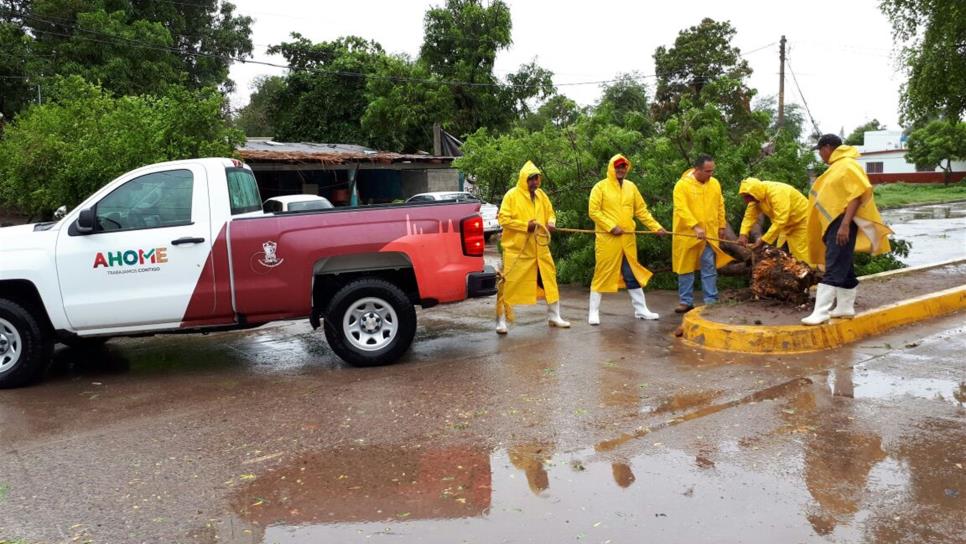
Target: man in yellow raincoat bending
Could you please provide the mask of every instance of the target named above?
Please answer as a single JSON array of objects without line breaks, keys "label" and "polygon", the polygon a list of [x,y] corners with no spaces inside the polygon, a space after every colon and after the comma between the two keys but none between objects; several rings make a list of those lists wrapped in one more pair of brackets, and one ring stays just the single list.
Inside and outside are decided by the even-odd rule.
[{"label": "man in yellow raincoat bending", "polygon": [[834,134],[826,134],[820,138],[816,147],[821,158],[829,167],[813,184],[810,191],[808,225],[810,262],[824,266],[825,272],[817,287],[815,307],[812,314],[801,320],[805,325],[819,325],[833,318],[850,318],[854,316],[854,305],[858,283],[853,266],[854,251],[876,254],[890,252],[888,236],[893,231],[884,225],[874,201],[872,187],[864,170],[857,160],[859,153],[854,147],[842,145],[842,140]]},{"label": "man in yellow raincoat bending", "polygon": [[[716,286],[717,270],[733,259],[722,251],[716,242],[707,240],[707,236],[722,238],[727,225],[723,197],[718,180],[713,177],[715,166],[712,156],[702,154],[697,157],[692,168],[683,173],[673,190],[673,231],[676,235],[672,243],[672,269],[678,276],[679,306],[675,309],[675,313],[684,313],[693,309],[693,291],[696,271],[700,269],[704,304],[717,303],[718,292]],[[678,233],[693,233],[695,237],[677,236]]]},{"label": "man in yellow raincoat bending", "polygon": [[496,330],[500,335],[508,333],[506,308],[515,304],[535,304],[539,295],[545,298],[548,305],[548,323],[551,327],[570,328],[570,323],[561,318],[555,265],[548,246],[538,242],[539,230],[544,228],[551,232],[555,231],[555,213],[547,195],[539,188],[541,183],[541,171],[529,160],[519,172],[517,185],[504,195],[497,219],[503,228],[501,243],[503,250],[503,272],[505,276],[501,306],[497,309],[498,318]]},{"label": "man in yellow raincoat bending", "polygon": [[591,288],[588,322],[592,325],[600,325],[599,309],[603,292],[615,292],[621,287],[626,287],[631,298],[636,319],[658,320],[659,315],[647,309],[643,288],[653,274],[638,262],[635,229],[635,217],[651,230],[662,234],[666,232],[650,213],[636,185],[625,178],[631,167],[631,162],[622,155],[616,155],[609,160],[607,176],[593,187],[590,197],[588,214],[595,224],[596,235],[595,246],[596,266]]},{"label": "man in yellow raincoat bending", "polygon": [[789,251],[796,259],[809,263],[807,223],[808,209],[808,200],[797,188],[784,183],[761,180],[749,177],[740,182],[739,193],[748,205],[740,229],[739,243],[747,245],[749,233],[762,213],[770,219],[771,227],[761,236],[761,242],[781,247],[787,243]]}]

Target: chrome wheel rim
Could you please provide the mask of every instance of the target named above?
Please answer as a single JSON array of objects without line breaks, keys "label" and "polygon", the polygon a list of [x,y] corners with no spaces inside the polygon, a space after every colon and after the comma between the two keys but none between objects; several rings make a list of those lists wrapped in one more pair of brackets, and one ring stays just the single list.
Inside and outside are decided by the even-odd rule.
[{"label": "chrome wheel rim", "polygon": [[389,303],[382,299],[375,297],[367,297],[355,301],[347,310],[343,319],[343,329],[345,336],[353,347],[363,351],[377,351],[384,348],[392,342],[398,332],[399,324],[397,314]]},{"label": "chrome wheel rim", "polygon": [[0,318],[0,373],[6,372],[14,367],[21,356],[23,347],[21,337],[17,329],[7,320]]}]

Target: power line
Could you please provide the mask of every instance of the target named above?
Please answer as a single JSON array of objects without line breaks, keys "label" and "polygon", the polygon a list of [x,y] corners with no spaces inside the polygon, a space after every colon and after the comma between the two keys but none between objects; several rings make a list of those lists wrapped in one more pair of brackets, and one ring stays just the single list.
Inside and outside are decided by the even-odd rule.
[{"label": "power line", "polygon": [[788,68],[802,101],[804,107],[813,126],[816,135],[820,135],[821,132],[813,116],[812,115],[798,82],[794,71],[791,66],[788,58],[786,57],[785,63]]}]

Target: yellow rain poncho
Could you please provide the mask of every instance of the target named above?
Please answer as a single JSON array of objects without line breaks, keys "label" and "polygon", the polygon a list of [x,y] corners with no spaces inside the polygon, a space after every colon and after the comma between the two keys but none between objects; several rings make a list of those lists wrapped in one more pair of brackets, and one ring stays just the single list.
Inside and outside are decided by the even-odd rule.
[{"label": "yellow rain poncho", "polygon": [[[554,210],[547,195],[538,187],[532,200],[527,183],[527,177],[542,172],[529,160],[519,173],[517,186],[509,190],[504,197],[497,218],[503,229],[501,243],[503,250],[503,271],[505,279],[502,303],[507,305],[536,303],[538,297],[543,296],[550,305],[559,300],[555,265],[551,255],[549,246],[538,243],[539,229],[528,234],[528,225],[531,220],[542,226],[553,225],[555,221]],[[542,290],[538,288],[537,280],[538,269],[543,286]]]},{"label": "yellow rain poncho", "polygon": [[796,259],[809,262],[807,221],[808,213],[808,199],[794,187],[780,182],[762,181],[755,178],[747,178],[740,183],[739,194],[748,194],[758,201],[748,203],[740,229],[740,234],[747,236],[761,213],[770,218],[771,226],[762,236],[762,240],[769,244],[780,247],[787,243],[791,253]]},{"label": "yellow rain poncho", "polygon": [[857,160],[859,153],[854,147],[843,145],[834,150],[830,157],[828,170],[816,179],[810,191],[809,198],[808,233],[810,264],[825,265],[825,248],[823,236],[830,223],[843,213],[850,202],[857,198],[861,199],[853,221],[859,226],[855,251],[869,253],[876,255],[886,253],[891,249],[888,238],[892,232],[883,222],[874,201],[872,187],[864,170]]},{"label": "yellow rain poncho", "polygon": [[[616,225],[626,232],[636,231],[635,218],[639,219],[650,231],[657,231],[663,228],[652,216],[636,185],[625,178],[622,184],[618,182],[613,164],[619,159],[627,159],[621,155],[614,155],[608,165],[607,178],[598,182],[591,191],[588,214],[595,224],[596,236],[595,250],[596,264],[591,289],[597,292],[615,292],[622,287],[626,287],[621,272],[622,257],[626,257],[634,276],[641,286],[645,286],[653,274],[637,262],[636,238],[633,234],[613,235],[609,233]],[[628,173],[633,167],[628,159]]]},{"label": "yellow rain poncho", "polygon": [[[693,168],[684,172],[673,189],[673,232],[692,234],[695,226],[699,226],[705,230],[706,236],[718,239],[720,229],[727,225],[723,198],[719,182],[713,177],[703,184],[693,177]],[[705,248],[705,244],[710,244],[716,255],[716,267],[720,268],[733,259],[721,250],[717,243],[684,236],[674,236],[672,244],[672,270],[678,274],[687,274],[700,269],[700,258]]]}]

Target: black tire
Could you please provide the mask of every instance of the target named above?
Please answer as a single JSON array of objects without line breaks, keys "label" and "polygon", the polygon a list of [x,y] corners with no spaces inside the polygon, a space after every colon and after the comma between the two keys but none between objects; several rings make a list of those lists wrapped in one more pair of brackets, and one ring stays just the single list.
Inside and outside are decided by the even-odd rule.
[{"label": "black tire", "polygon": [[[5,344],[0,349],[4,354],[0,356],[0,388],[12,388],[27,385],[39,379],[45,372],[50,362],[53,344],[47,330],[30,311],[19,304],[5,299],[0,299],[0,333],[3,337],[0,342]],[[17,350],[16,355],[12,354],[11,347]]]},{"label": "black tire", "polygon": [[[414,338],[417,320],[414,306],[404,292],[396,285],[380,279],[364,278],[352,282],[341,288],[333,297],[324,316],[323,326],[326,338],[330,346],[337,355],[348,363],[355,366],[377,366],[396,362],[410,347]],[[362,305],[367,305],[374,313],[385,312],[385,317],[371,317],[379,322],[380,329],[370,339],[373,345],[369,347],[362,346],[367,340],[352,331],[353,325],[347,325],[347,313],[352,309],[358,309]],[[387,326],[393,313],[395,318],[392,332]],[[361,326],[363,321],[355,320]],[[388,337],[379,335],[388,333]]]}]

